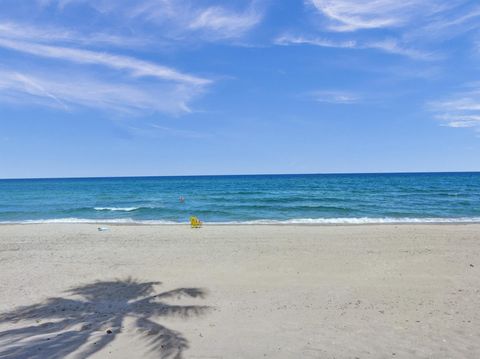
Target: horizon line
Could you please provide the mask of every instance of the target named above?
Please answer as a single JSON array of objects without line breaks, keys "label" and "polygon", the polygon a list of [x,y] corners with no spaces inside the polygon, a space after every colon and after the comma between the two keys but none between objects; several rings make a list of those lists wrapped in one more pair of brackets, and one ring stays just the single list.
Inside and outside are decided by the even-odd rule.
[{"label": "horizon line", "polygon": [[89,176],[67,177],[69,176],[61,177],[22,177],[0,178],[0,181],[15,180],[59,180],[66,179],[64,180],[73,179],[116,179],[149,178],[164,178],[187,177],[222,177],[261,176],[304,176],[327,175],[375,175],[388,174],[392,175],[399,174],[457,174],[480,173],[480,170],[476,171],[404,171],[382,172],[328,172],[306,173],[262,173],[240,174],[209,174],[187,175],[131,175],[109,176]]}]

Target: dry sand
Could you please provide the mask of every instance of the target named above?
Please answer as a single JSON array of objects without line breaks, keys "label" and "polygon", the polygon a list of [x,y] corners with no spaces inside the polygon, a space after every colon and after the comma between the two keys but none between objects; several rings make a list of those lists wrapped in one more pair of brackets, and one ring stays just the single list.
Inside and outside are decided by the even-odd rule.
[{"label": "dry sand", "polygon": [[480,358],[480,225],[260,226],[207,226],[196,231],[184,226],[109,226],[109,231],[99,232],[94,224],[46,224],[42,225],[0,225],[0,313],[0,358],[268,358]]}]

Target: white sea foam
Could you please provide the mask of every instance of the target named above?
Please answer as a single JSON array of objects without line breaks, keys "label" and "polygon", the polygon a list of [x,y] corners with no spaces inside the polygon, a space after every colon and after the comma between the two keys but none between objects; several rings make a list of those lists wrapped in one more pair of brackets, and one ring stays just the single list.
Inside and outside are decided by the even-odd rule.
[{"label": "white sea foam", "polygon": [[[418,223],[480,223],[480,217],[444,218],[395,218],[389,217],[383,218],[361,217],[355,218],[306,218],[283,220],[273,220],[267,219],[247,221],[211,222],[204,222],[208,224],[233,225],[266,225],[279,224],[283,225],[296,224],[373,224]],[[61,218],[57,219],[30,220],[18,221],[0,221],[0,224],[19,224],[64,223],[91,223],[146,224],[155,225],[170,224],[185,224],[189,222],[179,222],[163,220],[138,220],[130,218],[112,219],[95,219],[73,218]]]},{"label": "white sea foam", "polygon": [[480,223],[480,217],[447,218],[399,218],[387,217],[383,218],[361,217],[357,217],[355,218],[303,218],[284,220],[257,220],[249,221],[227,222],[217,222],[217,224],[376,224],[393,223],[391,224],[400,223]]},{"label": "white sea foam", "polygon": [[57,219],[47,219],[35,220],[13,221],[0,221],[0,224],[37,224],[60,223],[81,223],[102,224],[106,223],[113,224],[183,224],[179,222],[160,220],[135,220],[130,218],[112,219],[96,219],[74,218],[59,218]]},{"label": "white sea foam", "polygon": [[123,211],[128,212],[137,210],[141,208],[142,207],[94,207],[95,210],[100,211]]}]

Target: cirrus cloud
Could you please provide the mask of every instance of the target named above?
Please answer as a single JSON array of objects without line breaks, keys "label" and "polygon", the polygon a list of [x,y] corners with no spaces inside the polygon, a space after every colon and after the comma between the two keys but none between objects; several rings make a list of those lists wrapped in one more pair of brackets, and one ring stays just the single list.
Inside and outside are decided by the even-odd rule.
[{"label": "cirrus cloud", "polygon": [[431,102],[427,105],[429,109],[434,112],[436,118],[441,121],[445,126],[457,128],[473,128],[480,132],[480,83],[473,83],[468,85],[465,89],[452,94],[445,99]]},{"label": "cirrus cloud", "polygon": [[108,81],[86,75],[82,76],[65,73],[48,76],[12,70],[1,70],[0,75],[0,99],[15,104],[31,104],[45,106],[67,111],[72,111],[77,108],[88,108],[128,115],[136,115],[142,113],[162,112],[174,115],[191,112],[188,103],[202,90],[179,84],[163,84],[155,83],[148,85],[140,85],[134,82],[114,82]]},{"label": "cirrus cloud", "polygon": [[434,14],[446,8],[440,0],[365,0],[361,1],[355,0],[310,0],[311,4],[330,21],[328,29],[334,31],[354,31],[364,29],[373,29],[404,26],[414,19]]}]

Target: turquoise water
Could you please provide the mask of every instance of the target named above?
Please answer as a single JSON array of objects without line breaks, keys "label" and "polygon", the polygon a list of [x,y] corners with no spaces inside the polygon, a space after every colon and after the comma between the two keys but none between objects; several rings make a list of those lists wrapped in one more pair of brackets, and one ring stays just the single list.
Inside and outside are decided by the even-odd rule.
[{"label": "turquoise water", "polygon": [[[222,176],[55,179],[0,180],[0,222],[124,222],[157,223],[186,222],[192,214],[206,222],[247,223],[342,223],[397,222],[480,222],[480,173],[423,173],[419,174],[368,174]],[[183,203],[178,200],[181,195],[186,199]]]}]

